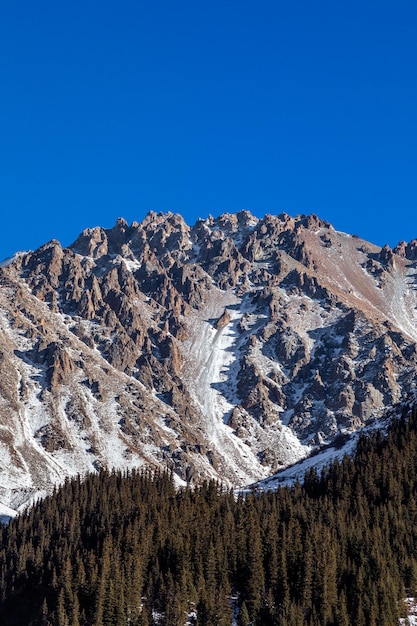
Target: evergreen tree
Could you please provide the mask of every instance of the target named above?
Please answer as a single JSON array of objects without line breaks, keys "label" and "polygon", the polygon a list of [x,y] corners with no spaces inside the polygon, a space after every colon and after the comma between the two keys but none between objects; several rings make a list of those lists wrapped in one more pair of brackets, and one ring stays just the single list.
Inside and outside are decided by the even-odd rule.
[{"label": "evergreen tree", "polygon": [[237,625],[240,626],[248,626],[250,622],[250,619],[248,610],[245,602],[243,602],[239,611],[238,617],[237,620]]}]

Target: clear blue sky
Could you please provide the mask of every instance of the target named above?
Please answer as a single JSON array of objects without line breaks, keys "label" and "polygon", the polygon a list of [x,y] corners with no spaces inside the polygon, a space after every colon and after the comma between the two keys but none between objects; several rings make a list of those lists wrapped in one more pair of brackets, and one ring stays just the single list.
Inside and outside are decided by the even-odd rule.
[{"label": "clear blue sky", "polygon": [[149,210],[181,212],[190,224],[207,215],[246,208],[261,217],[264,213],[316,213],[340,230],[355,233],[380,245],[417,238],[417,7],[415,0],[379,1],[255,1],[79,0],[2,0],[0,4],[0,259],[22,249],[33,249],[54,237],[68,246],[84,228],[99,225],[110,227],[120,215],[130,221],[142,219]]}]

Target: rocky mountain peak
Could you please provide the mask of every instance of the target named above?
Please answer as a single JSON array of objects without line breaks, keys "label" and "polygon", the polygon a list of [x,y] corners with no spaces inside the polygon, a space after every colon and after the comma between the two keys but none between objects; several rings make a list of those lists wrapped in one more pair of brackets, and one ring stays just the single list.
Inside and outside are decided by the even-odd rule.
[{"label": "rocky mountain peak", "polygon": [[70,247],[75,252],[80,255],[89,257],[96,259],[108,254],[108,239],[105,230],[100,227],[95,227],[93,228],[89,228],[84,230],[77,239]]},{"label": "rocky mountain peak", "polygon": [[179,214],[150,212],[143,221],[130,224],[120,217],[112,228],[86,228],[68,249],[54,240],[0,268],[0,461],[1,467],[0,500],[16,508],[68,475],[101,467],[163,466],[172,468],[179,480],[196,482],[211,476],[236,486],[250,483],[294,462],[343,434],[352,433],[412,392],[417,369],[417,299],[415,287],[416,240],[390,250],[334,230],[333,226],[314,215],[254,217],[249,211],[200,219],[190,227]]}]

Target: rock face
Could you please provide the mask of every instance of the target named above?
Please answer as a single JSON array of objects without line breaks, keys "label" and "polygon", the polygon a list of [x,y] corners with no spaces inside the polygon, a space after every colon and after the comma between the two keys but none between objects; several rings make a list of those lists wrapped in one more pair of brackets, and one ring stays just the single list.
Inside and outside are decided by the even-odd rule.
[{"label": "rock face", "polygon": [[244,211],[199,221],[190,228],[179,215],[149,213],[142,223],[118,220],[113,228],[86,229],[68,249],[53,240],[35,251],[20,255],[0,270],[0,501],[15,509],[39,494],[46,493],[65,476],[102,467],[162,466],[171,468],[181,481],[197,482],[211,475],[235,486],[259,480],[307,455],[315,447],[360,427],[413,390],[417,367],[416,241],[382,249],[353,236],[340,233],[316,216],[267,215],[261,220]]}]

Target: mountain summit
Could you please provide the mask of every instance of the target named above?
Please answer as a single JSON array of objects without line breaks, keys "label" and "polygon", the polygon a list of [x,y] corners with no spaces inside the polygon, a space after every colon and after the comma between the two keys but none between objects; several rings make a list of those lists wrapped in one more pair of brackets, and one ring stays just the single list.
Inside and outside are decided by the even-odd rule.
[{"label": "mountain summit", "polygon": [[417,241],[381,248],[352,235],[341,233],[315,215],[291,217],[285,214],[258,219],[246,211],[198,220],[192,228],[178,215],[149,213],[141,223],[118,219],[113,229],[88,228],[66,249],[55,239],[33,252],[21,253],[0,268],[0,503],[16,509],[46,492],[67,476],[105,467],[129,468],[138,466],[169,467],[180,481],[196,483],[210,476],[239,487],[263,478],[299,460],[341,434],[353,432],[413,392],[417,368]]}]

